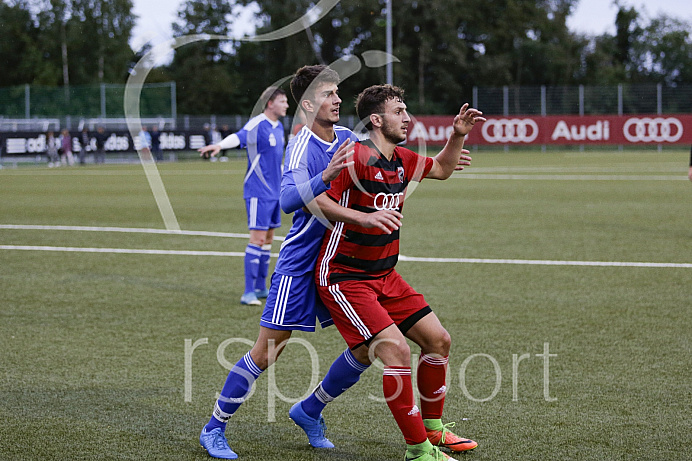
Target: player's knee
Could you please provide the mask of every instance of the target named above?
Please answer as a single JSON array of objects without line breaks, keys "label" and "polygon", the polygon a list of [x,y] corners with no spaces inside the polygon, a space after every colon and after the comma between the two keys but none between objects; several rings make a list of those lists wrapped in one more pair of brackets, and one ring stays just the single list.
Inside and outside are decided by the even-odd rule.
[{"label": "player's knee", "polygon": [[398,363],[398,365],[405,365],[410,363],[411,358],[411,352],[409,347],[405,340],[396,343],[392,345],[392,352]]},{"label": "player's knee", "polygon": [[250,352],[251,357],[256,366],[262,370],[265,370],[278,359],[278,355],[279,356],[283,349],[281,348],[271,348],[267,347],[267,343],[263,345],[258,341],[253,347]]},{"label": "player's knee", "polygon": [[254,236],[256,237],[251,237],[250,242],[250,243],[260,247],[264,246],[266,243],[266,238],[264,237]]},{"label": "player's knee", "polygon": [[451,348],[451,337],[445,328],[441,328],[440,332],[432,336],[429,340],[429,342],[424,351],[428,354],[435,354],[444,357],[448,355]]},{"label": "player's knee", "polygon": [[250,353],[252,360],[259,369],[264,370],[268,368],[269,362],[269,355],[267,349],[259,349],[257,350],[253,348]]},{"label": "player's knee", "polygon": [[353,357],[359,362],[364,365],[370,365],[371,361],[369,355],[369,350],[366,346],[362,346],[355,349],[356,350],[351,350]]}]

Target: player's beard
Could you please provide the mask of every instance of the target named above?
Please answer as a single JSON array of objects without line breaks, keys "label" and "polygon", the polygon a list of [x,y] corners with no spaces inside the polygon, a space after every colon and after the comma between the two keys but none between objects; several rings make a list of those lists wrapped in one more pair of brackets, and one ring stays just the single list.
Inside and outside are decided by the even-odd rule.
[{"label": "player's beard", "polygon": [[394,124],[384,121],[381,129],[382,134],[385,139],[393,144],[398,144],[406,140],[406,134],[401,132],[401,123]]}]

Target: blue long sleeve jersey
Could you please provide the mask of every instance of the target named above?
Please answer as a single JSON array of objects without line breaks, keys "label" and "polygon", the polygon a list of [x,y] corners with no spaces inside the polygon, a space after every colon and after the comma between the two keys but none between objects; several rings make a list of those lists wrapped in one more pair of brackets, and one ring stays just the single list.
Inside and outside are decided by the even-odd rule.
[{"label": "blue long sleeve jersey", "polygon": [[281,186],[280,203],[283,211],[288,214],[294,212],[292,226],[281,247],[278,260],[274,272],[284,275],[297,276],[313,271],[325,231],[325,222],[304,211],[303,207],[329,188],[322,180],[322,173],[341,144],[348,139],[357,141],[357,137],[347,128],[335,125],[335,139],[330,143],[319,138],[306,126],[287,144]]}]

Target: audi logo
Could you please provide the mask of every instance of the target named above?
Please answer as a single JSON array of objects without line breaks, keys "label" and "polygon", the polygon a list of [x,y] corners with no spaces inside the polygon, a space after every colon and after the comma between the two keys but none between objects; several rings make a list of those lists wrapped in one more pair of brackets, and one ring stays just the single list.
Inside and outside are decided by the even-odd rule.
[{"label": "audi logo", "polygon": [[398,210],[404,194],[402,192],[394,194],[388,194],[381,192],[375,196],[374,201],[374,206],[378,211],[385,210]]},{"label": "audi logo", "polygon": [[656,118],[634,118],[628,119],[623,128],[623,133],[626,139],[630,142],[643,142],[647,143],[652,142],[660,143],[665,142],[676,142],[683,136],[683,124],[676,118],[666,118],[658,117]]},{"label": "audi logo", "polygon": [[536,139],[539,133],[539,129],[537,124],[534,120],[528,119],[492,119],[485,122],[482,127],[482,135],[487,142],[494,143],[531,143]]}]

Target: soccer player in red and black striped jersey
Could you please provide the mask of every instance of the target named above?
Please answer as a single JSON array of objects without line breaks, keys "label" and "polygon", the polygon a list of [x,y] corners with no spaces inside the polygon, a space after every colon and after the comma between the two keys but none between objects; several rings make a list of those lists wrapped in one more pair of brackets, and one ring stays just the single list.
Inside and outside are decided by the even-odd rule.
[{"label": "soccer player in red and black striped jersey", "polygon": [[[446,388],[445,378],[451,338],[422,296],[406,283],[395,269],[399,253],[399,230],[389,233],[376,228],[363,228],[354,222],[337,222],[325,235],[315,271],[319,294],[330,311],[337,327],[351,349],[368,346],[372,354],[384,363],[383,390],[389,407],[407,442],[406,460],[427,461],[450,459],[437,447],[445,447],[457,452],[476,448],[476,442],[456,436],[441,420]],[[367,141],[356,143],[351,166],[343,170],[327,192],[328,198],[318,197],[319,208],[327,210],[336,203],[357,213],[371,213],[380,210],[402,211],[406,197],[413,183],[425,178],[446,179],[455,171],[469,164],[471,159],[463,148],[464,139],[476,123],[485,121],[481,112],[464,105],[454,120],[452,133],[442,151],[434,158],[425,157],[398,145],[405,140],[410,121],[401,89],[390,85],[377,85],[368,88],[359,95],[356,105],[358,115],[365,124],[370,136]],[[415,404],[411,378],[410,353],[405,336],[421,346],[421,359],[418,365],[418,387],[421,397],[421,408]]]}]

